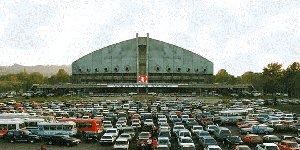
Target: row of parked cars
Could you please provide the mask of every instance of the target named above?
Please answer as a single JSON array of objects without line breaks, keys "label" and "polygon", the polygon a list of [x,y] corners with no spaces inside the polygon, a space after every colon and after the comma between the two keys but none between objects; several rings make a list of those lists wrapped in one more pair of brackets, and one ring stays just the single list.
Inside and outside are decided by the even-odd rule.
[{"label": "row of parked cars", "polygon": [[[268,147],[273,144],[262,144],[266,142],[274,143],[277,147],[290,146],[292,141],[297,143],[297,137],[291,140],[287,136],[283,137],[277,137],[277,144],[271,140],[268,141],[267,138],[271,139],[275,136],[274,132],[277,132],[274,127],[282,121],[269,124],[272,119],[293,116],[293,122],[298,121],[294,119],[297,114],[287,113],[253,104],[245,105],[218,105],[214,106],[201,104],[199,101],[192,101],[188,99],[182,99],[180,100],[156,100],[152,101],[146,100],[143,101],[135,100],[124,102],[120,100],[106,101],[91,101],[87,100],[79,101],[70,101],[65,103],[56,101],[45,103],[24,103],[28,107],[45,112],[50,112],[49,109],[53,109],[53,115],[57,118],[66,117],[70,117],[69,115],[63,116],[57,115],[64,112],[75,115],[80,113],[82,117],[93,118],[98,118],[102,119],[103,131],[100,135],[85,134],[86,140],[96,140],[101,144],[112,144],[117,149],[118,146],[127,149],[124,145],[128,145],[128,149],[133,146],[138,148],[145,147],[156,149],[169,149],[175,147],[179,149],[194,149],[198,148],[205,149],[220,149],[225,146],[235,149],[242,147]],[[241,136],[227,127],[237,125],[241,134],[246,134]],[[49,144],[55,141],[63,141],[61,140],[53,140],[52,137],[41,137],[41,139],[45,139]],[[233,122],[221,122],[221,118],[233,119]],[[237,114],[227,114],[227,116],[222,116],[221,112],[234,112]],[[8,106],[16,107],[17,102],[13,103],[4,103]],[[257,121],[261,117],[267,118],[265,122]],[[240,113],[239,109],[248,110]],[[64,134],[59,136],[67,138]],[[267,134],[262,136],[258,134]],[[28,112],[28,109],[23,110]]]}]

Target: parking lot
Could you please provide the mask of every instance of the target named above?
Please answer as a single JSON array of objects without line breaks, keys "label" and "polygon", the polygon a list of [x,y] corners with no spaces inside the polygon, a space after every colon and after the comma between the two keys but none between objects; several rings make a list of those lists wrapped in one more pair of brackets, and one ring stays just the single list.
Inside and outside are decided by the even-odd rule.
[{"label": "parking lot", "polygon": [[[42,108],[45,107],[50,108],[56,105],[61,106],[59,109],[63,111],[69,111],[69,108],[73,108],[78,102],[83,105],[82,109],[88,108],[90,105],[100,104],[101,108],[95,115],[90,113],[92,118],[99,115],[103,121],[113,119],[112,124],[113,128],[118,128],[117,124],[119,119],[118,114],[124,111],[127,115],[126,126],[132,127],[132,119],[139,119],[141,122],[141,127],[136,130],[135,135],[131,141],[129,149],[139,149],[138,142],[138,135],[142,132],[151,131],[151,139],[155,139],[159,138],[160,126],[158,123],[158,114],[167,117],[167,123],[170,128],[168,129],[172,135],[170,138],[171,145],[168,149],[178,149],[180,146],[178,140],[178,132],[174,132],[173,130],[175,122],[170,119],[170,115],[177,115],[186,129],[191,130],[187,123],[190,121],[183,121],[183,115],[187,115],[191,122],[201,125],[206,131],[207,124],[203,123],[203,118],[207,117],[211,119],[212,124],[228,128],[230,131],[232,136],[237,136],[242,137],[246,135],[241,135],[240,130],[236,125],[236,123],[223,123],[218,120],[218,111],[241,108],[245,109],[254,108],[251,112],[244,114],[244,120],[254,114],[262,114],[262,107],[258,105],[251,106],[251,104],[245,105],[235,105],[227,106],[223,105],[215,106],[211,105],[223,100],[211,98],[211,99],[190,97],[188,98],[162,97],[156,100],[152,100],[150,101],[146,99],[137,100],[129,97],[123,98],[118,98],[114,97],[110,98],[103,98],[96,97],[82,100],[82,102],[76,101],[71,101],[66,109],[64,104],[59,102],[56,104],[51,103],[51,105],[43,104],[39,104]],[[39,141],[36,143],[11,143],[3,139],[0,140],[0,149],[15,149],[19,148],[24,149],[40,149],[41,145],[45,145],[49,149],[106,149],[113,149],[113,145],[100,145],[101,138],[105,133],[104,131],[98,135],[98,141],[90,142],[86,141],[84,138],[76,137],[81,139],[81,143],[78,145],[73,147],[69,147],[57,145],[49,145],[49,143]],[[280,136],[287,135],[298,137],[298,132],[288,131],[279,132],[275,130],[269,134]],[[146,129],[145,120],[145,113],[151,113],[150,119],[152,119],[154,128],[150,130]],[[196,149],[204,149],[204,145],[199,142],[199,138],[197,134],[192,134],[191,139],[192,139]],[[232,149],[223,144],[223,140],[219,139],[217,141],[217,145],[226,150]],[[130,109],[116,108],[117,104],[123,105],[126,104],[130,104]],[[57,112],[54,116],[58,118],[61,112]],[[134,112],[138,118],[133,117],[130,112]],[[214,138],[217,138],[213,131],[210,135]],[[267,113],[267,110],[273,112],[274,110],[263,108]],[[293,118],[293,123],[297,122],[297,118]],[[119,135],[121,134],[123,129],[119,128]],[[103,113],[105,109],[110,113]],[[252,145],[251,149],[256,149],[256,147]],[[204,113],[210,113],[206,117]],[[265,134],[258,134],[261,137]],[[263,123],[268,124],[267,120]],[[149,147],[152,149],[152,143]],[[75,116],[67,116],[71,118]],[[17,102],[13,104],[11,105],[16,105]],[[37,117],[40,114],[36,113]],[[6,105],[9,105],[8,101]],[[272,127],[274,126],[268,125]]]}]

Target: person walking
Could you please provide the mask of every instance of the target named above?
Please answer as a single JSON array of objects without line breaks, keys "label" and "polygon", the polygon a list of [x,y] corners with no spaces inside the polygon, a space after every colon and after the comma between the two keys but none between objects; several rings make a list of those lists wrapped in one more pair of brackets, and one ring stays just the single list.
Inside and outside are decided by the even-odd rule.
[{"label": "person walking", "polygon": [[154,149],[157,145],[157,141],[154,137],[153,143],[153,147]]}]

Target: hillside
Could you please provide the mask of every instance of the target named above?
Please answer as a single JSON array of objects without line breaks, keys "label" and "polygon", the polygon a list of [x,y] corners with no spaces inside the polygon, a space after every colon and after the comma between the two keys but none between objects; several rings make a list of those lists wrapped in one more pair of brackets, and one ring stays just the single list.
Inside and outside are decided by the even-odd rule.
[{"label": "hillside", "polygon": [[67,73],[71,74],[72,70],[72,69],[71,65],[64,65],[60,66],[54,65],[50,65],[42,66],[44,65],[30,66],[24,66],[17,64],[15,64],[11,66],[0,66],[0,71],[1,75],[13,74],[23,72],[24,70],[24,68],[27,73],[39,72],[45,76],[50,77],[53,75],[58,74],[56,73],[60,70],[58,69],[64,69]]}]

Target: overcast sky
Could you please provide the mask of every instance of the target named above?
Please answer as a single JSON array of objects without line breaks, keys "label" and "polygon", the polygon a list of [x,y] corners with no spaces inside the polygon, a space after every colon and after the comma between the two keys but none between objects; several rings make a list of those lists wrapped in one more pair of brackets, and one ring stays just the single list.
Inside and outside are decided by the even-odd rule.
[{"label": "overcast sky", "polygon": [[27,66],[42,65],[71,65],[72,62],[89,53],[115,43],[134,38],[137,32],[143,38],[148,33],[151,38],[173,44],[201,55],[214,63],[214,75],[222,68],[234,76],[239,76],[248,71],[259,72],[270,63],[278,62],[282,64],[284,69],[295,61],[299,61],[300,55],[300,25],[300,4],[299,0],[231,0],[165,1],[138,0],[134,1],[124,0],[115,1],[99,0],[74,1],[70,0],[64,1],[37,0],[7,1],[0,0],[0,66],[9,66],[16,63]]}]

